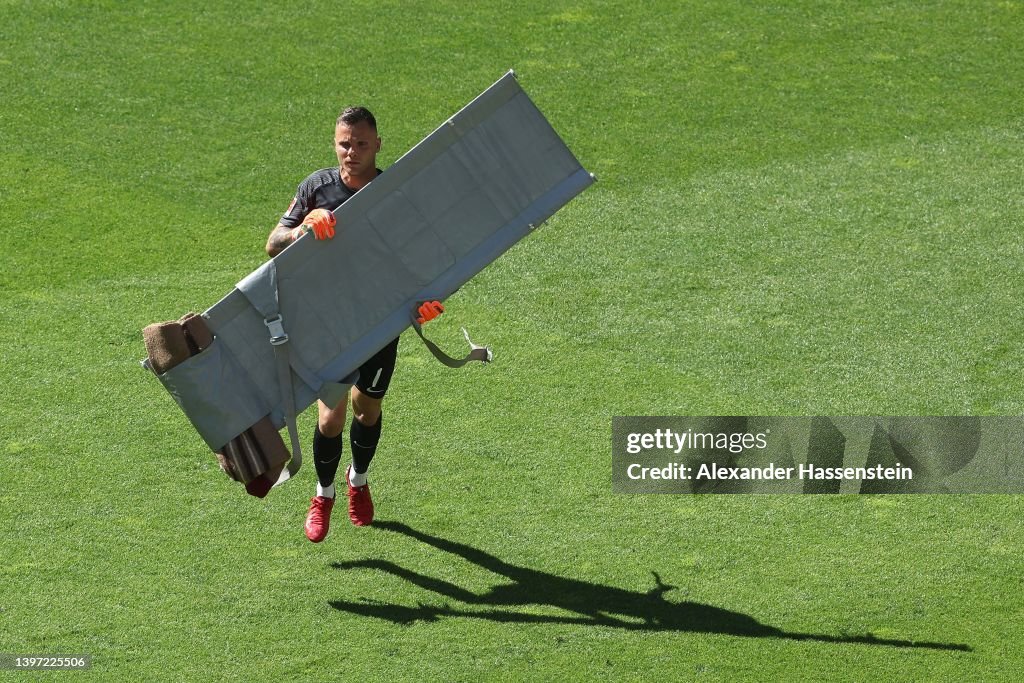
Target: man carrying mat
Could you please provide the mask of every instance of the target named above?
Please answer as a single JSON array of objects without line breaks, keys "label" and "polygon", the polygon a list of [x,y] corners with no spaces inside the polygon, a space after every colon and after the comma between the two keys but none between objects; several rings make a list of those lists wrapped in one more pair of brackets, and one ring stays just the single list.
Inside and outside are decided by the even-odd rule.
[{"label": "man carrying mat", "polygon": [[[335,219],[332,212],[383,172],[376,166],[376,156],[381,144],[374,115],[364,107],[348,107],[337,119],[334,138],[339,167],[316,170],[299,185],[295,198],[268,238],[266,251],[272,258],[306,233],[312,233],[317,240],[332,239],[335,233]],[[367,472],[380,438],[382,421],[382,403],[394,371],[399,339],[395,338],[359,368],[359,378],[350,391],[353,416],[349,433],[352,461],[346,472],[349,517],[354,525],[368,526],[373,520],[374,509],[367,481]],[[346,420],[346,398],[332,406],[318,400],[318,422],[313,437],[313,454],[318,483],[305,523],[305,535],[315,544],[327,536],[335,495],[335,479],[343,448],[343,433]],[[439,302],[433,301],[420,306],[418,323],[422,324],[437,317],[444,310]]]}]

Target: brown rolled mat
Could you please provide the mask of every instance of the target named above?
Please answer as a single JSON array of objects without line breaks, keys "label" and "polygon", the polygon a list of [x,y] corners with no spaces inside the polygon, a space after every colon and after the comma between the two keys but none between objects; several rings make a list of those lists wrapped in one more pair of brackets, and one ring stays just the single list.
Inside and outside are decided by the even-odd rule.
[{"label": "brown rolled mat", "polygon": [[249,494],[259,498],[265,497],[273,487],[286,465],[282,464],[262,474],[245,485],[246,490]]},{"label": "brown rolled mat", "polygon": [[[268,493],[291,456],[278,431],[273,425],[268,414],[215,453],[220,467],[231,479],[244,483],[249,494],[262,498]],[[214,339],[203,317],[195,313],[188,313],[179,320],[152,324],[143,329],[143,336],[151,368],[158,374],[162,374],[210,346]]]},{"label": "brown rolled mat", "polygon": [[248,493],[259,498],[265,497],[276,482],[291,456],[278,430],[275,429],[268,415],[252,426],[245,434],[251,434],[254,442],[263,454],[264,462],[268,463],[269,467],[251,480],[244,483]]},{"label": "brown rolled mat", "polygon": [[192,354],[182,326],[177,320],[168,322],[152,324],[143,329],[144,341],[151,367],[157,374],[161,374],[189,358]]},{"label": "brown rolled mat", "polygon": [[143,335],[148,357],[155,372],[162,374],[172,368],[208,347],[213,342],[213,336],[202,317],[194,313],[190,313],[178,320],[152,324],[143,329]]},{"label": "brown rolled mat", "polygon": [[183,317],[179,321],[183,326],[186,338],[194,355],[209,347],[213,341],[213,336],[202,316],[194,313],[190,313]]},{"label": "brown rolled mat", "polygon": [[229,472],[229,476],[246,484],[268,471],[287,462],[290,455],[278,431],[274,428],[269,416],[265,416],[240,435],[232,440],[217,452],[231,463],[235,477]]}]

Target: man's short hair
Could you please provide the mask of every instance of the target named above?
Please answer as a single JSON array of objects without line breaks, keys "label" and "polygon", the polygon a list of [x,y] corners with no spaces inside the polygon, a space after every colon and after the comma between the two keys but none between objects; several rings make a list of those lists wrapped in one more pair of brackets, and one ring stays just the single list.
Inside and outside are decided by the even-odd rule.
[{"label": "man's short hair", "polygon": [[343,110],[336,121],[336,126],[344,123],[346,126],[353,126],[361,122],[365,122],[375,130],[377,129],[377,125],[375,117],[367,108],[360,106],[352,106]]}]

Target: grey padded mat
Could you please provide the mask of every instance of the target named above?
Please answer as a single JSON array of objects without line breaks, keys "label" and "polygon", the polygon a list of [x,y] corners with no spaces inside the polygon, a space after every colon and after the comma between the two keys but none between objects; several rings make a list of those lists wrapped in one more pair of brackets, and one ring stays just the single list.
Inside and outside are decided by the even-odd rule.
[{"label": "grey padded mat", "polygon": [[[595,181],[584,169],[509,72],[399,159],[395,164],[336,210],[337,232],[333,240],[317,242],[310,234],[303,237],[245,279],[252,286],[269,291],[276,279],[280,315],[289,340],[295,406],[300,411],[314,403],[323,384],[351,378],[359,366],[411,324],[410,313],[418,301],[446,298]],[[285,424],[285,411],[267,325],[245,294],[237,288],[203,313],[219,347],[206,357],[207,368],[180,371],[192,377],[187,389],[172,388],[174,378],[161,378],[211,448],[216,449],[268,413],[278,429]],[[204,387],[204,377],[217,386]]]}]

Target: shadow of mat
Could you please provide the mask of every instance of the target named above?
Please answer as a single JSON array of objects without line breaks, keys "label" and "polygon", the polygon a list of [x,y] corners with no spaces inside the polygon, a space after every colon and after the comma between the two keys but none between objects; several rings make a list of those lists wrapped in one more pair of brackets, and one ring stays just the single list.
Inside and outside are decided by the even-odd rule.
[{"label": "shadow of mat", "polygon": [[[398,533],[458,557],[510,580],[480,593],[475,593],[450,582],[413,571],[386,560],[370,559],[331,563],[338,570],[370,569],[385,572],[452,601],[463,603],[466,607],[421,604],[413,607],[376,601],[351,602],[342,600],[328,601],[333,608],[353,614],[382,619],[398,624],[437,621],[442,618],[471,618],[503,623],[548,623],[613,627],[627,630],[692,632],[755,637],[957,651],[973,651],[969,645],[845,635],[837,636],[788,632],[759,622],[749,615],[690,601],[677,603],[665,601],[664,595],[675,587],[663,583],[659,574],[653,572],[656,586],[644,593],[568,578],[508,563],[482,550],[421,532],[401,523],[382,521],[373,523],[373,528]],[[568,612],[574,615],[541,615],[522,612],[514,608],[545,604]]]}]

